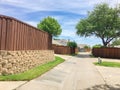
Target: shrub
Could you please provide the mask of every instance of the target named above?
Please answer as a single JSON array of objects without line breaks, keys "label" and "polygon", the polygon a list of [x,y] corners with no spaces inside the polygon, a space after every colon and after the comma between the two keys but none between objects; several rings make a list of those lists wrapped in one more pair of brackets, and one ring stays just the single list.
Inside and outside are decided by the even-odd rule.
[{"label": "shrub", "polygon": [[74,48],[78,47],[77,46],[77,44],[74,40],[74,42],[69,42],[68,41],[67,46]]},{"label": "shrub", "polygon": [[103,47],[101,44],[97,44],[92,47],[94,48],[99,48]]},{"label": "shrub", "polygon": [[86,46],[88,45],[84,46],[84,49],[90,49],[90,46]]}]

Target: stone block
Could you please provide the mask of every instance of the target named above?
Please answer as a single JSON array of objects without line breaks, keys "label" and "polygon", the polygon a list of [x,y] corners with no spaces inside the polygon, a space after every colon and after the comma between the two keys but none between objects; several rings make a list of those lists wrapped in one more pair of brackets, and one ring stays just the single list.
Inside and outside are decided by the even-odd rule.
[{"label": "stone block", "polygon": [[9,70],[8,74],[14,74],[14,72],[10,70]]},{"label": "stone block", "polygon": [[17,53],[18,56],[21,56],[21,52],[19,50]]},{"label": "stone block", "polygon": [[1,50],[0,53],[1,56],[7,56],[7,51]]},{"label": "stone block", "polygon": [[2,55],[0,55],[0,60],[2,60]]},{"label": "stone block", "polygon": [[8,75],[8,71],[7,68],[2,68],[2,73],[1,71],[2,75]]},{"label": "stone block", "polygon": [[1,65],[3,66],[1,67],[5,67],[8,63],[8,60],[2,60]]},{"label": "stone block", "polygon": [[[6,73],[11,74],[23,72],[27,70],[37,66],[44,63],[48,62],[54,59],[54,52],[50,50],[29,50],[25,51],[3,51],[1,57],[0,55],[1,61],[0,59],[1,66],[3,70],[0,71],[0,73]],[[7,57],[4,57],[5,56]],[[7,71],[8,70],[10,71]]]},{"label": "stone block", "polygon": [[12,68],[12,64],[10,63],[9,62],[6,66],[8,70],[9,69]]}]

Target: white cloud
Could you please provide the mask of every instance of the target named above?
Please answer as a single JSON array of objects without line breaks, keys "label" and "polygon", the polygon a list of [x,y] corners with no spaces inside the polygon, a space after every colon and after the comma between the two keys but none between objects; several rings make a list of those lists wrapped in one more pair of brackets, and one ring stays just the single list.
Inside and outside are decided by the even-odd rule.
[{"label": "white cloud", "polygon": [[19,3],[17,2],[21,3],[23,1],[15,0],[0,0],[1,2],[5,2],[14,3]]},{"label": "white cloud", "polygon": [[80,37],[76,36],[74,37],[76,42],[80,44],[87,44],[91,46],[95,45],[96,44],[102,44],[101,39],[99,38],[94,37],[96,36],[86,37],[88,38],[84,37]]},{"label": "white cloud", "polygon": [[7,9],[0,7],[0,13],[12,12],[13,12],[13,9]]},{"label": "white cloud", "polygon": [[78,22],[80,19],[81,18],[71,19],[73,18],[66,20],[65,21],[64,23],[63,21],[63,25],[66,26],[75,26]]},{"label": "white cloud", "polygon": [[83,0],[85,1],[81,0],[46,0],[48,1],[44,0],[34,0],[36,1],[32,0],[1,0],[0,3],[2,4],[6,4],[15,6],[29,9],[33,11],[33,10],[36,11],[44,10],[47,11],[57,11],[55,10],[60,11],[65,11],[81,14],[86,14],[87,11],[93,8],[94,5],[98,3],[105,2],[109,3],[111,6],[115,5],[116,3],[120,3],[120,0]]},{"label": "white cloud", "polygon": [[74,30],[67,30],[63,29],[63,31],[61,35],[64,36],[70,36],[71,37],[76,36],[76,34]]},{"label": "white cloud", "polygon": [[23,21],[35,27],[37,27],[38,22],[32,21]]},{"label": "white cloud", "polygon": [[64,19],[64,16],[62,16],[56,15],[55,17],[55,15],[51,17],[55,18],[57,21],[60,21]]},{"label": "white cloud", "polygon": [[[89,11],[92,10],[95,4],[97,4],[103,2],[109,3],[112,7],[118,3],[120,3],[120,0],[0,0],[0,13],[2,14],[11,15],[9,16],[19,17],[23,19],[24,16],[24,21],[31,25],[36,27],[38,22],[33,19],[35,18],[31,18],[34,20],[26,20],[25,18],[30,16],[29,15],[29,14],[25,17],[26,12],[27,13],[30,13],[42,11],[57,11],[73,13],[79,15],[86,15],[88,10]],[[92,45],[97,42],[100,42],[100,40],[97,41],[97,38],[91,37],[87,38],[83,38],[76,36],[75,31],[76,33],[75,27],[77,23],[81,17],[73,18],[76,16],[72,17],[72,16],[69,17],[62,15],[57,14],[59,15],[55,15],[51,16],[53,17],[59,21],[62,26],[63,32],[62,31],[62,36],[65,36],[70,37],[76,40],[77,42],[82,43],[87,43],[85,42],[92,44]],[[12,7],[6,7],[3,5],[14,6]],[[46,15],[43,15],[39,17],[43,17]],[[16,8],[13,8],[14,7]]]}]

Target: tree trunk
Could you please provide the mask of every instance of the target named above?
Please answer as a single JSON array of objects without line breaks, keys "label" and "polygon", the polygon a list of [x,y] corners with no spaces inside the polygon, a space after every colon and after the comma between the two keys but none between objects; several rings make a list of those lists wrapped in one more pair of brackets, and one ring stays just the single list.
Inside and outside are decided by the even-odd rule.
[{"label": "tree trunk", "polygon": [[106,47],[107,47],[108,42],[104,42],[106,41],[102,38],[103,45]]},{"label": "tree trunk", "polygon": [[106,42],[105,41],[104,46],[107,47],[108,43]]}]

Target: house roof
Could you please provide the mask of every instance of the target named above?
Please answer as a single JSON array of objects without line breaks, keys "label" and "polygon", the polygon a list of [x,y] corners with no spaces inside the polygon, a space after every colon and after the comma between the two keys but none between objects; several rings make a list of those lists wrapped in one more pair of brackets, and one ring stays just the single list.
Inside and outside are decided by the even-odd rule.
[{"label": "house roof", "polygon": [[55,40],[53,38],[52,43],[53,44],[60,45],[67,46],[67,44],[68,40],[63,39]]},{"label": "house roof", "polygon": [[77,47],[81,48],[85,48],[84,47],[89,45],[86,44],[78,44]]}]

